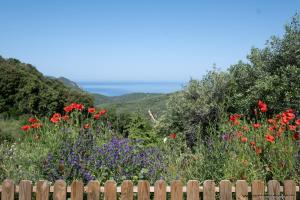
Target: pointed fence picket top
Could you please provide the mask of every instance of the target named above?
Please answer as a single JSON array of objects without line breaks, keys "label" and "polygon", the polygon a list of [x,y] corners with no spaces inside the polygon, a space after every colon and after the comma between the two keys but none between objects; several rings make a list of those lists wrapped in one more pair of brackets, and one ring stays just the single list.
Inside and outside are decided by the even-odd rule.
[{"label": "pointed fence picket top", "polygon": [[228,180],[223,180],[221,181],[220,182],[219,190],[220,196],[220,200],[232,200],[232,185],[230,181]]},{"label": "pointed fence picket top", "polygon": [[121,186],[121,200],[133,200],[133,185],[132,181],[128,180],[127,180],[123,181],[123,182]]},{"label": "pointed fence picket top", "polygon": [[61,180],[57,180],[56,182],[55,180],[54,187],[53,196],[53,200],[66,200],[67,188],[65,181]]},{"label": "pointed fence picket top", "polygon": [[296,185],[295,181],[291,180],[288,180],[284,181],[284,190],[285,200],[296,200]]},{"label": "pointed fence picket top", "polygon": [[7,179],[3,181],[2,185],[1,200],[14,200],[14,184],[12,180]]},{"label": "pointed fence picket top", "polygon": [[254,180],[252,183],[251,190],[252,188],[251,192],[252,200],[264,200],[265,198],[264,194],[265,190],[265,185],[263,181],[259,180]]},{"label": "pointed fence picket top", "polygon": [[187,193],[187,200],[200,200],[200,193],[199,182],[196,180],[190,180],[189,182],[188,180],[187,187],[186,191]]},{"label": "pointed fence picket top", "polygon": [[142,180],[143,181],[139,181],[138,184],[138,200],[150,200],[150,185],[148,181]]},{"label": "pointed fence picket top", "polygon": [[280,197],[280,183],[276,180],[270,180],[268,183],[268,194],[269,200],[278,200],[282,199]]},{"label": "pointed fence picket top", "polygon": [[154,188],[154,200],[166,200],[166,184],[164,180],[159,180],[157,181],[156,182]]},{"label": "pointed fence picket top", "polygon": [[41,180],[37,182],[36,187],[36,200],[48,200],[49,198],[50,187],[48,181]]},{"label": "pointed fence picket top", "polygon": [[90,181],[87,186],[87,200],[99,200],[100,196],[100,185],[99,181],[93,181],[95,180],[91,181]]},{"label": "pointed fence picket top", "polygon": [[215,200],[215,184],[213,180],[206,180],[205,182],[204,180],[203,187],[203,199],[206,200]]},{"label": "pointed fence picket top", "polygon": [[32,198],[32,182],[27,180],[22,180],[21,182],[20,180],[19,187],[19,200],[31,200]]},{"label": "pointed fence picket top", "polygon": [[117,200],[117,193],[116,182],[111,180],[108,181],[107,180],[104,186],[104,200]]}]

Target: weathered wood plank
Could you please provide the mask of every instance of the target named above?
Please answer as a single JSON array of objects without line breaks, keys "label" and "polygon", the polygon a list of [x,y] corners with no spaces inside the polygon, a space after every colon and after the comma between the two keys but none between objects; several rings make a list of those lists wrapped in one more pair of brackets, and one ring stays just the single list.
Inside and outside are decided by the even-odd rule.
[{"label": "weathered wood plank", "polygon": [[159,180],[157,181],[156,182],[154,188],[154,200],[166,200],[166,184],[164,180]]},{"label": "weathered wood plank", "polygon": [[252,188],[251,186],[252,192],[251,190],[252,200],[264,200],[265,197],[264,196],[265,189],[264,182],[260,180],[254,180],[252,183]]},{"label": "weathered wood plank", "polygon": [[219,192],[220,194],[220,200],[232,200],[232,185],[230,181],[228,180],[223,180],[221,181],[220,182]]},{"label": "weathered wood plank", "polygon": [[200,193],[199,182],[196,180],[190,180],[189,182],[188,180],[186,192],[187,194],[187,200],[200,200]]},{"label": "weathered wood plank", "polygon": [[246,181],[244,180],[238,180],[236,183],[236,199],[239,200],[247,200],[248,198],[248,185]]},{"label": "weathered wood plank", "polygon": [[92,180],[94,181],[89,181],[88,185],[87,186],[87,199],[90,200],[99,200],[100,196],[100,185],[99,181],[96,181]]},{"label": "weathered wood plank", "polygon": [[36,187],[36,200],[48,200],[49,198],[50,187],[48,181],[45,181],[41,180],[37,182]]},{"label": "weathered wood plank", "polygon": [[104,199],[107,200],[116,200],[117,198],[116,182],[111,180],[107,181],[106,182],[104,188]]},{"label": "weathered wood plank", "polygon": [[74,180],[71,185],[71,200],[83,200],[84,186],[83,182],[78,180]]},{"label": "weathered wood plank", "polygon": [[1,200],[14,200],[14,184],[12,180],[7,179],[3,181],[2,185]]},{"label": "weathered wood plank", "polygon": [[139,181],[138,184],[138,200],[150,200],[150,185],[148,181],[142,180],[143,181]]},{"label": "weathered wood plank", "polygon": [[54,189],[53,194],[53,199],[56,200],[66,200],[67,186],[65,182],[66,181],[61,180],[57,180],[56,182],[55,180],[53,191]]},{"label": "weathered wood plank", "polygon": [[133,200],[133,185],[132,181],[128,180],[126,180],[122,182],[121,189],[121,200]]},{"label": "weathered wood plank", "polygon": [[32,196],[32,182],[27,180],[22,180],[21,182],[20,180],[19,187],[19,200],[31,200]]},{"label": "weathered wood plank", "polygon": [[276,180],[270,180],[268,183],[268,192],[269,200],[280,200],[280,183]]},{"label": "weathered wood plank", "polygon": [[183,197],[182,184],[180,180],[176,180],[172,182],[171,185],[171,200],[182,200]]},{"label": "weathered wood plank", "polygon": [[284,190],[285,200],[296,200],[296,185],[295,181],[291,180],[288,180],[284,181]]},{"label": "weathered wood plank", "polygon": [[203,199],[206,200],[215,200],[215,184],[213,180],[206,180],[205,182],[204,180],[203,189]]}]

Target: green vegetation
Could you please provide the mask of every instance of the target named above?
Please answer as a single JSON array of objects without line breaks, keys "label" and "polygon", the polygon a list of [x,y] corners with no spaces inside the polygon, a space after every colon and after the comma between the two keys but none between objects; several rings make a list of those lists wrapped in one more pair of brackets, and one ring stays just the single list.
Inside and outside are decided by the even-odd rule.
[{"label": "green vegetation", "polygon": [[[69,182],[76,178],[86,182],[93,179],[101,180],[114,179],[119,183],[126,179],[148,179],[152,183],[160,177],[168,181],[179,179],[185,182],[190,179],[204,180],[211,179],[218,181],[225,178],[234,181],[241,179],[249,181],[260,179],[265,181],[276,179],[282,182],[287,178],[300,182],[300,147],[299,143],[300,139],[300,24],[299,18],[297,14],[285,28],[285,33],[282,38],[272,37],[264,49],[253,48],[248,56],[249,63],[239,62],[223,72],[212,70],[200,80],[191,80],[183,90],[170,95],[150,94],[135,94],[118,97],[108,97],[96,94],[96,109],[89,104],[73,103],[64,108],[66,101],[74,102],[78,96],[67,96],[79,94],[73,90],[67,89],[55,80],[45,78],[32,67],[11,59],[2,59],[0,63],[5,74],[1,76],[1,111],[7,115],[32,113],[30,120],[8,120],[0,123],[1,138],[5,139],[0,145],[0,180],[9,177],[15,180],[28,179],[35,181],[39,179],[64,179]],[[16,130],[17,125],[23,128],[19,137],[9,136],[8,132]],[[148,109],[157,115],[155,120],[149,120]],[[37,119],[34,115],[45,115]]]}]

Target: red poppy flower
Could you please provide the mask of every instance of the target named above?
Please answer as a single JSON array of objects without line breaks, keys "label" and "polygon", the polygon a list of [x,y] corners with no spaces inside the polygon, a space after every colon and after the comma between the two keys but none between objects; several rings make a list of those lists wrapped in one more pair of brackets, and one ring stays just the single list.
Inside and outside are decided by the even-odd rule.
[{"label": "red poppy flower", "polygon": [[296,132],[293,134],[293,138],[294,140],[298,140],[299,138],[299,133]]},{"label": "red poppy flower", "polygon": [[246,137],[242,137],[241,140],[241,142],[246,143],[247,142],[247,138]]},{"label": "red poppy flower", "polygon": [[96,114],[92,117],[94,117],[94,120],[98,120],[100,118],[100,114]]},{"label": "red poppy flower", "polygon": [[276,120],[274,119],[268,119],[267,121],[269,122],[267,123],[274,124],[276,123]]},{"label": "red poppy flower", "polygon": [[230,121],[234,122],[236,120],[236,116],[234,115],[232,115],[229,117]]},{"label": "red poppy flower", "polygon": [[289,125],[289,130],[294,131],[296,130],[297,126],[293,125]]},{"label": "red poppy flower", "polygon": [[89,124],[85,124],[84,127],[84,129],[86,129],[90,128],[90,125]]},{"label": "red poppy flower", "polygon": [[73,107],[77,110],[82,111],[84,108],[83,104],[77,104]]},{"label": "red poppy flower", "polygon": [[267,110],[267,104],[266,104],[260,100],[258,102],[259,109],[260,107],[261,112],[267,112],[268,108]]},{"label": "red poppy flower", "polygon": [[25,125],[21,127],[24,132],[25,130],[25,132],[29,130],[30,128],[30,126],[29,125]]},{"label": "red poppy flower", "polygon": [[276,126],[271,126],[267,129],[273,132],[276,128]]},{"label": "red poppy flower", "polygon": [[99,115],[101,116],[105,114],[106,114],[107,111],[104,109],[103,109],[99,111]]},{"label": "red poppy flower", "polygon": [[169,136],[169,138],[174,139],[176,139],[177,136],[176,133],[171,133]]},{"label": "red poppy flower", "polygon": [[53,123],[58,123],[60,120],[60,118],[57,118],[53,117],[49,120]]},{"label": "red poppy flower", "polygon": [[43,125],[40,123],[34,123],[36,124],[32,124],[31,127],[32,128],[39,128]]},{"label": "red poppy flower", "polygon": [[35,123],[39,121],[36,119],[36,118],[30,117],[28,120],[29,123]]},{"label": "red poppy flower", "polygon": [[57,113],[53,114],[52,118],[61,118],[61,114],[60,113]]},{"label": "red poppy flower", "polygon": [[251,146],[256,146],[256,142],[252,141],[250,143]]},{"label": "red poppy flower", "polygon": [[298,119],[294,122],[299,126],[300,126],[300,119]]},{"label": "red poppy flower", "polygon": [[260,123],[254,123],[253,126],[254,128],[258,128],[262,126],[261,125]]},{"label": "red poppy flower", "polygon": [[89,109],[88,107],[88,112],[91,113],[95,113],[96,109],[92,107],[90,107]]},{"label": "red poppy flower", "polygon": [[274,143],[275,141],[275,137],[269,134],[266,134],[265,137],[266,141],[271,142],[269,143]]},{"label": "red poppy flower", "polygon": [[255,150],[256,154],[261,154],[262,153],[262,149],[259,147],[255,147]]}]

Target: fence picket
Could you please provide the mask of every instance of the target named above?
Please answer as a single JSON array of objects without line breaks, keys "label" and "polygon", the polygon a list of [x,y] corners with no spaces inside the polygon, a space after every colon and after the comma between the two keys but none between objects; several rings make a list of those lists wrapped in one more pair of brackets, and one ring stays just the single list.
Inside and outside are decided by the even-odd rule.
[{"label": "fence picket", "polygon": [[260,180],[254,180],[252,183],[251,189],[252,189],[251,193],[252,195],[252,200],[264,200],[265,196],[264,198],[265,187],[264,182]]},{"label": "fence picket", "polygon": [[71,185],[71,200],[83,200],[84,185],[83,182],[78,180],[74,180]]},{"label": "fence picket", "polygon": [[165,181],[161,180],[157,180],[159,181],[156,181],[154,188],[154,200],[166,200],[166,185]]},{"label": "fence picket", "polygon": [[104,200],[116,200],[117,198],[116,182],[111,180],[107,181],[106,182],[104,188]]},{"label": "fence picket", "polygon": [[213,180],[206,180],[205,182],[204,180],[203,189],[203,199],[206,200],[215,200],[215,184]]},{"label": "fence picket", "polygon": [[176,180],[172,182],[171,185],[171,200],[182,200],[183,194],[182,188],[182,184],[180,180]]},{"label": "fence picket", "polygon": [[199,184],[197,180],[190,180],[189,182],[188,180],[187,187],[187,200],[200,200],[200,197],[199,192],[200,194]]},{"label": "fence picket", "polygon": [[127,180],[123,181],[123,182],[121,186],[121,200],[133,200],[133,185],[132,181],[128,180]]},{"label": "fence picket", "polygon": [[238,180],[236,183],[236,199],[239,200],[247,200],[248,198],[248,185],[246,181],[244,180]]},{"label": "fence picket", "polygon": [[45,181],[41,180],[37,182],[36,187],[36,200],[48,200],[49,198],[50,187],[48,181]]},{"label": "fence picket", "polygon": [[2,185],[1,200],[14,200],[14,184],[12,180],[7,179],[3,181]]},{"label": "fence picket", "polygon": [[150,200],[150,185],[148,181],[142,180],[144,181],[139,181],[138,184],[138,200]]},{"label": "fence picket", "polygon": [[285,200],[296,200],[296,185],[295,181],[291,180],[288,180],[284,181],[284,190]]},{"label": "fence picket", "polygon": [[66,196],[67,188],[65,181],[61,180],[57,180],[56,182],[55,180],[53,195],[53,199],[56,200],[66,200]]},{"label": "fence picket", "polygon": [[219,188],[220,196],[220,200],[232,200],[232,185],[230,181],[228,180],[224,180],[220,181],[220,190]]},{"label": "fence picket", "polygon": [[31,200],[32,196],[32,185],[31,181],[26,180],[22,180],[21,182],[20,180],[19,187],[19,200]]},{"label": "fence picket", "polygon": [[100,194],[100,185],[99,181],[96,181],[92,180],[94,181],[89,181],[88,185],[87,186],[87,200],[99,200]]},{"label": "fence picket", "polygon": [[280,200],[280,183],[276,180],[270,180],[268,183],[268,192],[269,200]]}]

